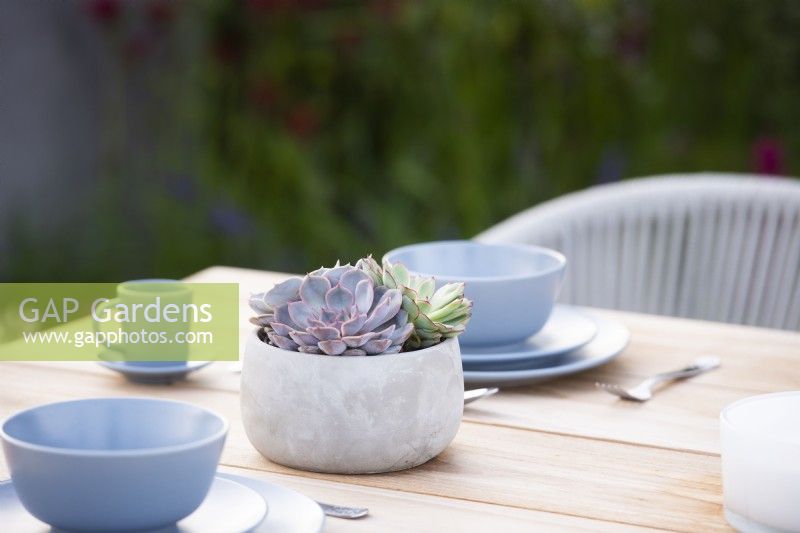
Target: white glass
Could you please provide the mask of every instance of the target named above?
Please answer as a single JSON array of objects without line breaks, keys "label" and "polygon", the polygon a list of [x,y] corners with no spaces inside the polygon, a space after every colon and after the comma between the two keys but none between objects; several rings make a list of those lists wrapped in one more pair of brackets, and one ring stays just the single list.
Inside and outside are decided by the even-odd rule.
[{"label": "white glass", "polygon": [[800,531],[800,391],[791,391],[750,397],[733,403],[724,408],[721,414],[721,436],[722,470],[725,512],[726,519],[737,530],[745,532],[769,532]]}]

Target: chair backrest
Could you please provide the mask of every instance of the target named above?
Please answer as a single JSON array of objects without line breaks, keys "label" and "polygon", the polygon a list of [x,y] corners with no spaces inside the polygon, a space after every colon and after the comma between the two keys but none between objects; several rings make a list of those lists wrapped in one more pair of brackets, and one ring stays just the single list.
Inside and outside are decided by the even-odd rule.
[{"label": "chair backrest", "polygon": [[688,174],[651,177],[599,186],[551,200],[518,214],[478,235],[475,239],[487,242],[520,242],[546,246],[563,252],[568,260],[568,272],[560,299],[567,303],[795,330],[800,329],[800,181],[730,174]]}]

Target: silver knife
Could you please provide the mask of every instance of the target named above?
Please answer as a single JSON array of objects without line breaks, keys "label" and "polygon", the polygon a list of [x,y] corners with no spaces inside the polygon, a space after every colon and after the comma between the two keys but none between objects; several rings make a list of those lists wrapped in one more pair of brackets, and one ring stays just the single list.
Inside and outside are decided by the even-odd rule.
[{"label": "silver knife", "polygon": [[337,505],[333,505],[317,501],[318,505],[323,509],[325,515],[338,518],[347,519],[355,519],[362,518],[368,515],[369,511],[367,508],[354,507],[350,507]]}]

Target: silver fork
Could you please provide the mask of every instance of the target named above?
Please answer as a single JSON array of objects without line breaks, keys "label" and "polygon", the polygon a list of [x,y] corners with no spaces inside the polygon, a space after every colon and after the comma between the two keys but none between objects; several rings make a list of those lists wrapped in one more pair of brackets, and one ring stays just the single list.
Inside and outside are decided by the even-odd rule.
[{"label": "silver fork", "polygon": [[721,361],[716,357],[701,357],[688,366],[679,370],[675,371],[657,374],[644,380],[643,382],[631,388],[624,388],[618,385],[598,382],[594,383],[597,387],[617,396],[623,399],[643,402],[648,400],[652,397],[654,389],[665,382],[684,379],[704,373],[719,367]]}]

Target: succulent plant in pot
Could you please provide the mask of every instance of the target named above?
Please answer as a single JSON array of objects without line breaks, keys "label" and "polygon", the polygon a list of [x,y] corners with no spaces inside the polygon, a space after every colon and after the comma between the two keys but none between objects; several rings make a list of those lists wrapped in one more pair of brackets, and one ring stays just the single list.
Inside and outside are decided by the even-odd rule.
[{"label": "succulent plant in pot", "polygon": [[345,265],[313,272],[302,278],[292,278],[278,285],[271,291],[253,296],[250,301],[252,308],[261,314],[255,318],[255,323],[264,327],[261,337],[279,348],[313,354],[340,355],[374,355],[399,352],[415,328],[408,320],[408,313],[401,308],[403,297],[400,289],[375,284],[369,275],[356,267]]},{"label": "succulent plant in pot", "polygon": [[251,297],[250,305],[257,315],[250,320],[258,327],[248,339],[244,355],[242,379],[242,415],[248,437],[261,454],[278,463],[307,470],[340,473],[368,473],[398,470],[415,466],[439,454],[451,441],[459,426],[463,408],[463,377],[457,337],[470,317],[471,303],[463,297],[463,285],[433,292],[433,280],[405,278],[396,265],[378,265],[371,257],[360,260],[355,266],[337,264],[331,268],[321,268],[302,277],[291,278]]}]

